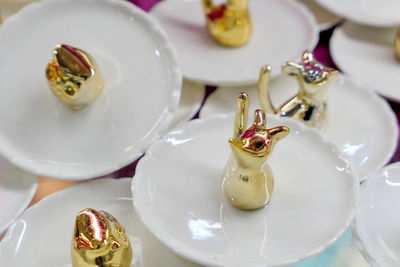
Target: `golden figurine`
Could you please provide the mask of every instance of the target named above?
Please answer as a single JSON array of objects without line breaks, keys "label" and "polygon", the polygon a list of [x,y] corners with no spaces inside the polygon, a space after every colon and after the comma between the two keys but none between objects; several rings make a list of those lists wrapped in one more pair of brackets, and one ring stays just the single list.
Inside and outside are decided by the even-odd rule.
[{"label": "golden figurine", "polygon": [[266,129],[266,116],[264,111],[258,109],[255,112],[253,125],[246,130],[249,101],[249,99],[246,93],[240,93],[237,101],[236,116],[234,131],[234,138],[229,139],[229,143],[233,153],[227,164],[224,171],[222,185],[225,196],[232,205],[240,209],[249,210],[259,209],[269,203],[273,189],[274,179],[271,169],[266,161],[269,157],[276,143],[285,137],[289,134],[289,128],[283,126],[270,129]]},{"label": "golden figurine", "polygon": [[103,81],[94,61],[88,54],[81,50],[70,46],[61,44],[56,46],[53,52],[53,60],[47,65],[46,74],[52,92],[63,102],[67,104],[74,109],[79,109],[89,104],[97,98],[103,92]]},{"label": "golden figurine", "polygon": [[206,16],[208,29],[211,36],[219,43],[225,46],[235,47],[243,45],[249,40],[252,30],[252,24],[248,9],[248,0],[228,0],[227,4],[216,6],[214,5],[212,0],[203,0],[203,5]]},{"label": "golden figurine", "polygon": [[93,209],[84,209],[76,216],[75,226],[72,240],[71,253],[73,267],[93,267],[97,266],[102,267],[129,267],[132,259],[132,252],[130,243],[125,233],[125,230],[113,216],[104,211],[97,211]]},{"label": "golden figurine", "polygon": [[398,60],[400,60],[400,27],[397,28],[397,29],[395,41],[395,53]]},{"label": "golden figurine", "polygon": [[297,64],[292,62],[287,62],[282,65],[282,72],[286,75],[297,78],[299,85],[299,93],[285,103],[278,109],[274,108],[269,95],[269,82],[271,70],[269,66],[263,66],[260,72],[258,84],[258,91],[260,103],[264,110],[268,113],[277,114],[281,116],[289,116],[301,120],[307,125],[316,127],[320,129],[324,129],[327,119],[327,107],[326,100],[328,91],[336,79],[338,71],[327,67],[316,61],[312,51],[305,51],[303,55],[301,64]]}]

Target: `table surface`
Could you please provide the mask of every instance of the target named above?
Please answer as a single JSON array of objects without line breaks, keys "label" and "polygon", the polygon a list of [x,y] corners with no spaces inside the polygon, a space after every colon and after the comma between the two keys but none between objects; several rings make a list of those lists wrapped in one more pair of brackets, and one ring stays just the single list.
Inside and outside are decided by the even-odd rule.
[{"label": "table surface", "polygon": [[[40,177],[38,189],[30,205],[33,205],[49,194],[62,190],[80,182],[74,181],[65,181],[42,177]],[[331,58],[329,51],[329,40],[332,34],[333,29],[322,32],[321,31],[319,43],[314,52],[317,59],[324,64],[331,67],[337,68]],[[17,11],[26,4],[34,1],[24,0],[14,2],[2,0],[0,0],[0,13],[3,17],[3,19],[7,19],[8,16]],[[133,177],[138,160],[124,168],[106,176],[116,178],[129,177]],[[147,11],[149,11],[159,0],[128,0]],[[398,103],[392,102],[386,99],[395,113],[398,121],[398,125],[400,125],[399,118],[400,120],[400,104]],[[400,157],[400,150],[398,146],[397,149],[390,163],[399,161]],[[206,94],[207,98],[213,91],[218,90],[216,87],[209,86],[205,86]],[[194,117],[197,118],[198,114]],[[6,9],[6,4],[8,5]]]}]

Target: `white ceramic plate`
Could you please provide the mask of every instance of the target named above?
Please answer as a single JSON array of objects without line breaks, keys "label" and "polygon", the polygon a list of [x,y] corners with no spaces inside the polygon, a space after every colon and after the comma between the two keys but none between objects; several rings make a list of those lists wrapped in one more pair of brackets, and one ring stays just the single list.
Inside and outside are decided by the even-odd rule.
[{"label": "white ceramic plate", "polygon": [[291,264],[320,253],[337,240],[343,233],[352,219],[357,197],[358,182],[347,161],[342,158],[334,146],[326,142],[318,131],[292,119],[285,119],[274,116],[268,116],[268,127],[286,124],[291,130],[291,134],[286,138],[277,144],[269,161],[275,177],[275,187],[270,206],[252,212],[242,211],[231,206],[226,200],[221,188],[221,177],[226,163],[230,156],[228,141],[233,132],[234,116],[221,115],[206,119],[192,121],[153,144],[138,165],[132,187],[134,204],[139,215],[147,227],[165,244],[177,253],[191,260],[202,264],[214,266],[279,266]]},{"label": "white ceramic plate", "polygon": [[394,26],[400,24],[400,18],[398,15],[400,12],[400,2],[396,0],[334,0],[336,1],[328,0],[316,0],[318,3],[327,9],[347,19],[363,24],[374,26],[382,26],[380,27]]},{"label": "white ceramic plate", "polygon": [[197,83],[184,79],[182,87],[182,91],[181,96],[178,107],[175,112],[173,120],[169,127],[168,132],[175,128],[179,127],[191,119],[197,113],[200,108],[204,98],[205,94],[205,85]]},{"label": "white ceramic plate", "polygon": [[342,20],[342,18],[334,14],[326,9],[322,7],[317,3],[316,4],[316,0],[298,0],[307,6],[312,12],[315,15],[320,31],[323,31],[328,29],[332,27],[338,23]]},{"label": "white ceramic plate", "polygon": [[330,50],[335,64],[345,73],[359,80],[372,89],[386,97],[398,102],[400,101],[400,91],[399,86],[400,82],[400,78],[398,74],[400,71],[400,63],[395,56],[394,43],[396,32],[396,28],[375,28],[363,26],[353,23],[347,22],[335,29],[330,42]]},{"label": "white ceramic plate", "polygon": [[[59,0],[35,3],[28,6],[15,15],[7,19],[0,29],[0,57],[2,61],[0,68],[0,114],[0,151],[15,164],[29,171],[40,175],[62,179],[82,179],[104,175],[125,166],[139,157],[150,143],[164,133],[172,120],[174,110],[178,104],[181,86],[181,75],[176,63],[174,49],[157,23],[142,11],[126,1],[112,0]],[[82,110],[72,110],[53,95],[48,87],[44,72],[47,62],[51,60],[53,47],[59,43],[64,43],[83,49],[92,55],[97,62],[105,82],[105,92],[90,105]]]},{"label": "white ceramic plate", "polygon": [[133,256],[132,267],[198,267],[199,265],[189,262],[174,254],[156,239],[144,226],[132,208],[131,195],[129,187],[131,180],[126,178],[117,180],[109,179],[103,179],[77,185],[51,195],[45,198],[26,211],[21,218],[12,225],[0,245],[0,265],[17,267],[21,266],[42,267],[72,267],[70,256],[70,246],[76,213],[85,208],[92,208],[109,212],[124,226],[133,248]]},{"label": "white ceramic plate", "polygon": [[[352,164],[360,179],[372,171],[382,167],[390,160],[396,150],[398,137],[398,129],[396,117],[386,101],[371,91],[364,88],[355,82],[344,76],[340,76],[337,82],[329,92],[328,99],[328,125],[325,131],[327,138],[341,149],[344,155]],[[235,103],[238,93],[242,91],[248,92],[250,96],[251,109],[260,108],[257,91],[254,85],[247,87],[223,87],[218,89],[211,95],[207,99],[201,111],[200,115],[201,119],[216,114],[227,114],[235,111]],[[270,86],[271,97],[275,107],[279,107],[283,103],[297,93],[298,88],[297,81],[291,77],[279,76],[272,80]]]},{"label": "white ceramic plate", "polygon": [[359,251],[353,239],[350,229],[348,229],[337,242],[322,253],[314,257],[291,266],[292,267],[371,267],[366,261]]},{"label": "white ceramic plate", "polygon": [[398,162],[387,166],[380,171],[370,174],[361,186],[360,191],[359,208],[357,209],[355,219],[352,228],[353,234],[361,251],[372,267],[396,267],[400,265],[400,245],[399,241],[400,231],[399,227],[400,221],[400,164]]},{"label": "white ceramic plate", "polygon": [[189,79],[205,83],[210,85],[243,84],[255,83],[258,79],[259,67],[267,62],[277,71],[283,62],[289,60],[298,60],[305,49],[313,49],[317,43],[319,31],[314,16],[306,7],[297,1],[285,0],[249,0],[249,7],[253,20],[253,32],[250,40],[246,45],[235,48],[229,48],[221,46],[214,41],[209,35],[206,28],[206,22],[201,0],[165,0],[154,6],[151,12],[165,28],[178,52],[178,59],[185,77]]},{"label": "white ceramic plate", "polygon": [[0,236],[2,236],[7,229],[22,213],[28,206],[35,194],[38,184],[38,180],[37,176],[26,172],[14,166],[1,156],[0,157]]}]

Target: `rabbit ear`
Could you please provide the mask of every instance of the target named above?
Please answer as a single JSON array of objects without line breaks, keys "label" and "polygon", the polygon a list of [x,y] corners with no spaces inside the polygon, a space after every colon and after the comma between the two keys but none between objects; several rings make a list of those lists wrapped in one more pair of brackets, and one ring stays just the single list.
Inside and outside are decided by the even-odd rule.
[{"label": "rabbit ear", "polygon": [[302,58],[302,62],[304,63],[313,62],[315,61],[315,58],[313,52],[310,50],[306,50],[303,54]]},{"label": "rabbit ear", "polygon": [[243,92],[241,92],[238,96],[237,100],[236,109],[236,114],[233,137],[236,138],[240,138],[245,131],[245,130],[247,126],[247,119],[248,115],[249,103],[250,100],[247,93]]},{"label": "rabbit ear", "polygon": [[282,70],[282,73],[289,76],[298,76],[301,72],[303,70],[303,66],[299,64],[292,62],[286,62],[281,65]]},{"label": "rabbit ear", "polygon": [[254,114],[254,124],[258,125],[262,125],[262,126],[266,127],[266,115],[264,111],[260,109],[257,109]]},{"label": "rabbit ear", "polygon": [[278,141],[284,138],[290,133],[290,129],[289,128],[284,126],[279,126],[281,127],[276,127],[269,130],[268,133],[270,138],[275,141]]},{"label": "rabbit ear", "polygon": [[203,6],[206,12],[209,12],[209,8],[210,9],[214,6],[212,0],[202,0]]}]

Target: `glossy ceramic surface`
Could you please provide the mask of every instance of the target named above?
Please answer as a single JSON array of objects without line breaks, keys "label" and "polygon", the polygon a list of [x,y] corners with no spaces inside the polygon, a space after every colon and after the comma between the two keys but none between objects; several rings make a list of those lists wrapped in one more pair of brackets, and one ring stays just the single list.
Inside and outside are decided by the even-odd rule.
[{"label": "glossy ceramic surface", "polygon": [[374,26],[378,26],[382,27],[393,26],[400,24],[400,17],[397,15],[400,11],[400,2],[391,0],[354,0],[350,1],[346,0],[316,0],[319,4],[329,10],[338,15],[350,20],[363,24]]},{"label": "glossy ceramic surface", "polygon": [[[15,15],[6,20],[0,28],[0,56],[4,63],[0,67],[0,91],[3,95],[0,99],[0,151],[15,164],[27,170],[40,175],[63,179],[81,179],[94,177],[109,173],[128,164],[140,156],[151,142],[164,133],[172,120],[174,111],[178,103],[181,87],[181,75],[176,63],[174,51],[164,32],[152,18],[128,2],[115,0],[83,0],[78,3],[73,0],[61,0],[57,1],[45,1],[29,5]],[[83,110],[75,111],[59,101],[49,90],[45,76],[45,68],[54,46],[60,42],[81,48],[91,54],[101,70],[105,85],[104,93],[91,105]],[[29,29],[24,34],[20,35],[21,29]]]},{"label": "glossy ceramic surface", "polygon": [[400,248],[399,239],[400,231],[398,226],[400,223],[400,219],[399,215],[400,211],[400,163],[395,163],[385,167],[380,171],[370,174],[361,186],[360,191],[360,200],[359,205],[352,228],[354,236],[361,251],[372,267],[394,267],[400,265]]},{"label": "glossy ceramic surface", "polygon": [[181,97],[177,108],[175,111],[173,120],[169,127],[168,132],[176,128],[181,126],[191,119],[199,110],[203,101],[205,94],[205,85],[184,79],[183,81],[182,88]]},{"label": "glossy ceramic surface", "polygon": [[400,100],[400,91],[397,86],[400,82],[400,78],[398,74],[400,71],[400,64],[395,55],[395,50],[394,46],[396,34],[396,28],[376,28],[359,25],[349,22],[347,22],[335,29],[330,42],[330,48],[331,54],[336,65],[344,72],[348,75],[353,77],[380,94],[393,100],[399,102]]},{"label": "glossy ceramic surface", "polygon": [[34,175],[26,172],[14,166],[1,156],[0,157],[0,232],[1,237],[7,229],[22,213],[28,206],[36,192],[38,184],[38,178]]},{"label": "glossy ceramic surface", "polygon": [[208,34],[201,1],[183,0],[162,1],[154,6],[151,12],[164,27],[178,51],[178,58],[184,77],[211,85],[256,83],[258,77],[259,67],[267,62],[278,72],[283,61],[290,60],[297,61],[304,50],[314,48],[318,40],[318,29],[314,16],[304,5],[295,1],[287,0],[273,0],[269,1],[259,0],[249,1],[249,9],[253,24],[252,36],[246,45],[235,48],[224,47],[215,42]]},{"label": "glossy ceramic surface", "polygon": [[[267,127],[286,125],[291,129],[291,134],[279,143],[268,161],[276,179],[274,193],[269,206],[252,212],[244,211],[232,207],[227,201],[221,188],[221,176],[230,151],[225,137],[232,134],[233,115],[225,116],[221,115],[203,120],[190,121],[186,126],[171,133],[163,139],[154,143],[139,163],[132,185],[134,205],[144,223],[162,242],[179,254],[199,263],[215,266],[279,266],[291,264],[320,253],[341,236],[352,219],[358,192],[358,182],[349,165],[339,154],[335,147],[325,141],[319,131],[291,119],[268,116]],[[321,218],[327,218],[322,225]]]},{"label": "glossy ceramic surface", "polygon": [[47,197],[28,209],[18,221],[12,225],[0,245],[0,266],[25,266],[40,267],[71,266],[70,247],[71,237],[74,227],[75,216],[80,210],[90,207],[110,212],[124,227],[133,249],[133,255],[132,266],[151,267],[171,266],[176,267],[195,267],[199,265],[187,261],[175,255],[154,237],[150,233],[144,226],[132,208],[131,197],[129,186],[131,179],[114,180],[110,179],[103,179],[81,184],[53,194]]},{"label": "glossy ceramic surface", "polygon": [[338,240],[337,242],[322,253],[314,257],[291,266],[292,267],[368,267],[370,266],[366,261],[359,251],[355,243],[351,232],[349,228]]},{"label": "glossy ceramic surface", "polygon": [[[337,83],[333,85],[328,95],[328,115],[327,126],[324,132],[329,140],[338,146],[342,151],[345,157],[351,162],[359,177],[361,179],[370,172],[385,165],[391,158],[396,149],[398,134],[398,129],[395,115],[386,101],[357,83],[344,76],[339,76]],[[201,111],[200,116],[202,118],[208,117],[216,114],[227,114],[235,111],[235,107],[232,103],[236,97],[238,92],[242,91],[244,87],[223,87],[216,90],[213,94],[209,96]],[[297,85],[295,81],[289,77],[279,76],[271,81],[270,88],[270,94],[272,102],[278,104],[282,103],[297,93]],[[252,96],[257,96],[256,86],[244,88]],[[253,98],[250,109],[254,109],[260,107],[257,99]]]},{"label": "glossy ceramic surface", "polygon": [[316,1],[317,0],[298,0],[307,6],[312,12],[315,15],[320,31],[323,31],[328,29],[339,23],[342,19],[342,18],[334,14],[328,10],[320,6]]}]

